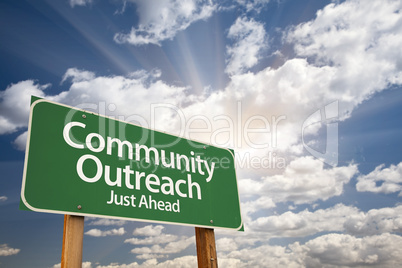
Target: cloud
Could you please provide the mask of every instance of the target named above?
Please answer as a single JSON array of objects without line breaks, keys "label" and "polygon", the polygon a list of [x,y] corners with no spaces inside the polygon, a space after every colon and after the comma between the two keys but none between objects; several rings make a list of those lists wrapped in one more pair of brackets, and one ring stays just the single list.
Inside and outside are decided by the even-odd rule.
[{"label": "cloud", "polygon": [[362,212],[356,214],[352,214],[347,217],[344,224],[345,230],[348,233],[355,235],[371,235],[385,233],[402,233],[402,206],[398,206],[394,208],[388,208],[374,209],[370,210],[366,213]]},{"label": "cloud", "polygon": [[167,243],[165,246],[161,246],[158,244],[154,245],[150,247],[137,247],[131,250],[131,253],[138,254],[140,258],[144,258],[147,256],[155,257],[154,253],[155,254],[162,254],[160,255],[173,254],[179,253],[181,252],[191,245],[196,243],[195,242],[195,238],[193,237],[188,237],[183,236],[179,240]]},{"label": "cloud", "polygon": [[20,251],[20,249],[11,248],[6,244],[0,244],[0,256],[9,256],[18,254]]},{"label": "cloud", "polygon": [[295,51],[299,57],[308,57],[310,61],[317,66],[329,66],[334,68],[336,74],[331,80],[331,94],[340,96],[336,98],[345,100],[349,103],[347,109],[351,111],[353,107],[360,103],[376,92],[388,87],[389,84],[401,84],[402,80],[401,64],[402,56],[396,52],[402,39],[401,31],[402,23],[400,10],[402,7],[402,3],[398,1],[371,1],[369,6],[365,1],[352,0],[337,4],[333,3],[328,5],[323,9],[317,12],[317,16],[314,20],[296,26],[287,33],[287,41],[294,45]]},{"label": "cloud", "polygon": [[[373,20],[377,18],[379,26],[368,28],[356,21],[353,15],[355,9],[359,9],[359,2],[352,1],[339,4],[331,4],[317,14],[317,18],[307,23],[292,28],[287,31],[285,40],[295,47],[296,58],[290,59],[277,69],[267,68],[255,73],[250,72],[231,75],[229,84],[224,89],[207,92],[201,96],[194,96],[188,93],[185,87],[175,87],[167,84],[156,77],[153,81],[143,82],[148,75],[143,73],[136,77],[113,76],[109,77],[95,76],[90,72],[76,69],[68,69],[63,80],[71,79],[72,84],[69,90],[56,96],[46,96],[51,99],[75,106],[85,103],[97,104],[98,112],[103,113],[99,108],[105,107],[104,112],[112,116],[119,115],[124,119],[149,127],[149,114],[155,113],[157,118],[154,122],[157,129],[171,132],[183,136],[189,120],[197,116],[206,119],[199,122],[191,121],[193,129],[200,126],[205,128],[205,120],[210,124],[210,133],[193,133],[191,138],[222,146],[234,148],[242,158],[246,153],[261,157],[267,156],[268,151],[280,151],[292,156],[304,154],[301,139],[303,122],[314,112],[335,100],[339,101],[339,119],[342,120],[348,117],[355,107],[378,91],[388,88],[390,83],[400,84],[400,69],[401,55],[384,55],[384,53],[394,53],[398,48],[390,49],[402,36],[397,32],[390,33],[390,29],[396,29],[402,24],[394,2],[387,2],[378,6],[382,16],[373,15],[363,19],[370,25],[375,25]],[[10,108],[5,111],[2,105],[0,109],[0,133],[11,133],[26,125],[28,114],[28,108],[19,110],[17,119]],[[26,96],[28,92],[15,89],[26,83],[43,96],[43,87],[28,80],[11,86],[1,95]],[[326,40],[335,40],[337,35],[354,37],[350,52],[337,42],[326,42]],[[1,104],[5,107],[15,107],[11,102],[2,96]],[[355,33],[363,27],[366,38],[357,38]],[[149,113],[151,105],[157,103],[165,103],[159,106]],[[28,106],[21,98],[14,102],[19,105]],[[249,129],[258,128],[255,132],[246,133],[246,122]],[[152,16],[144,12],[145,21],[151,21]],[[314,128],[308,133],[316,134],[320,128]],[[316,46],[328,51],[324,56]],[[252,48],[254,38],[247,43]],[[241,21],[249,23],[252,21],[243,19]],[[367,9],[367,5],[363,5],[362,10]],[[153,3],[145,4],[150,8]],[[332,27],[332,22],[339,26]],[[356,14],[363,16],[359,10]],[[112,113],[110,107],[116,108]]]},{"label": "cloud", "polygon": [[[254,200],[245,202],[241,204],[242,212],[247,215],[251,214],[257,211],[264,209],[274,208],[276,205],[273,201],[269,196],[261,196]],[[248,185],[248,187],[252,187],[257,185],[261,185],[262,184],[255,183],[249,186],[250,180],[242,180],[242,185]],[[259,188],[255,188],[253,189],[249,189],[250,193],[254,194],[255,193],[255,189]],[[241,189],[240,192],[242,193]]]},{"label": "cloud", "polygon": [[308,267],[320,267],[341,266],[347,266],[362,267],[366,266],[375,267],[396,267],[401,263],[402,259],[401,254],[402,238],[401,236],[385,233],[380,235],[357,238],[350,235],[340,234],[328,234],[309,241],[298,249],[304,251],[305,257],[305,265]]},{"label": "cloud", "polygon": [[339,204],[334,207],[326,209],[320,209],[313,212],[306,210],[296,213],[289,211],[279,215],[258,218],[249,224],[247,226],[255,231],[259,231],[270,237],[300,237],[307,236],[326,231],[327,232],[332,231],[343,231],[345,220],[351,215],[355,215],[359,212],[358,208],[346,206],[342,204]]},{"label": "cloud", "polygon": [[92,229],[84,233],[87,235],[97,237],[114,236],[120,236],[125,234],[125,230],[124,227],[122,227],[118,229],[114,229],[103,231],[99,229]]},{"label": "cloud", "polygon": [[179,238],[175,235],[167,234],[159,234],[161,235],[147,237],[143,239],[135,238],[126,239],[124,242],[125,243],[129,243],[135,245],[148,245],[159,244],[163,244],[167,243],[172,242],[178,239]]},{"label": "cloud", "polygon": [[89,225],[102,226],[121,226],[127,223],[123,220],[117,220],[102,218],[92,218],[86,217],[85,219],[91,221],[87,224]]},{"label": "cloud", "polygon": [[239,250],[233,251],[227,254],[221,254],[218,258],[218,263],[225,262],[235,263],[238,265],[236,267],[297,267],[303,267],[303,264],[300,259],[299,255],[292,252],[285,247],[279,246],[261,245],[263,246],[259,246],[251,248],[244,248]]},{"label": "cloud", "polygon": [[265,217],[260,217],[248,223],[247,226],[252,232],[264,233],[265,237],[298,237],[309,236],[324,232],[345,232],[352,235],[359,236],[365,236],[386,233],[402,232],[402,206],[381,208],[382,209],[374,209],[364,212],[355,207],[338,204],[333,207],[325,209],[320,209],[313,211],[306,210],[296,213],[288,211],[280,215],[276,215]]},{"label": "cloud", "polygon": [[119,33],[114,36],[114,40],[118,43],[128,43],[134,45],[140,45],[153,44],[160,45],[161,41],[173,39],[177,33],[186,29],[193,23],[200,20],[204,20],[210,17],[216,8],[210,1],[198,1],[194,0],[178,1],[177,0],[160,2],[155,0],[149,1],[140,1],[132,0],[137,6],[137,11],[140,21],[138,27],[133,27],[129,33]]},{"label": "cloud", "polygon": [[233,251],[238,249],[237,244],[236,244],[234,239],[233,238],[229,238],[225,237],[223,238],[219,238],[221,239],[216,240],[216,245],[217,251],[228,252]]},{"label": "cloud", "polygon": [[360,192],[369,192],[389,194],[390,193],[401,192],[402,188],[402,162],[397,165],[391,165],[386,169],[384,164],[377,166],[375,170],[366,175],[360,175],[357,179],[356,189]]},{"label": "cloud", "polygon": [[[153,245],[149,247],[136,247],[130,251],[136,255],[137,253],[139,259],[152,259],[165,258],[169,256],[168,254],[178,253],[186,249],[190,245],[195,243],[195,237],[188,237],[184,236],[180,237],[176,235],[162,233],[164,226],[160,225],[148,225],[141,228],[137,228],[133,231],[133,235],[138,236],[146,236],[140,239],[135,237],[133,238],[127,239],[123,242],[128,243],[135,245]],[[162,246],[160,245],[165,244]]]},{"label": "cloud", "polygon": [[249,12],[251,11],[259,13],[263,7],[267,5],[270,1],[271,0],[246,0],[236,0],[237,3],[245,7],[247,12]]},{"label": "cloud", "polygon": [[[66,71],[65,77],[71,78],[72,84],[69,90],[51,98],[56,101],[63,102],[72,105],[83,105],[84,103],[100,105],[100,102],[111,104],[113,106],[107,106],[103,112],[122,117],[124,114],[126,120],[132,115],[136,114],[141,115],[145,115],[144,110],[149,110],[150,105],[154,103],[167,103],[178,104],[183,100],[185,88],[171,86],[159,80],[153,80],[152,77],[157,77],[161,74],[158,72],[147,72],[141,71],[125,76],[95,76],[90,72],[73,68]],[[135,106],[131,105],[136,102]]]},{"label": "cloud", "polygon": [[237,18],[236,22],[230,27],[227,37],[234,40],[234,44],[226,48],[228,56],[227,64],[225,72],[231,75],[242,73],[257,64],[262,50],[267,48],[268,46],[266,42],[266,33],[263,24],[244,17],[242,18]]},{"label": "cloud", "polygon": [[174,267],[190,268],[197,267],[197,260],[195,256],[185,256],[177,258],[176,258],[172,260],[168,260],[164,262],[156,264],[155,262],[155,267],[159,267],[176,268]]},{"label": "cloud", "polygon": [[364,267],[368,266],[373,267],[393,267],[398,266],[402,259],[401,254],[401,249],[402,237],[387,233],[379,235],[359,238],[349,235],[332,233],[323,235],[309,241],[302,245],[298,242],[289,245],[285,247],[281,246],[276,246],[264,245],[252,248],[246,248],[231,252],[227,254],[221,254],[219,261],[226,261],[236,263],[236,267],[327,267]]},{"label": "cloud", "polygon": [[141,228],[137,228],[133,231],[133,235],[142,236],[157,236],[161,235],[162,231],[164,228],[164,226],[160,225],[155,225],[157,226],[152,225],[148,225],[146,226]]},{"label": "cloud", "polygon": [[357,173],[357,167],[354,163],[343,167],[336,167],[329,169],[324,169],[324,163],[317,159],[308,156],[298,158],[290,162],[282,174],[264,177],[258,180],[248,179],[239,181],[240,189],[243,189],[243,193],[250,194],[257,194],[261,196],[269,196],[275,203],[280,202],[292,202],[296,204],[312,203],[318,200],[326,200],[332,197],[341,195],[343,192],[343,186],[348,183],[353,176]]},{"label": "cloud", "polygon": [[8,199],[7,196],[0,196],[0,202],[3,202],[7,200]]},{"label": "cloud", "polygon": [[18,130],[18,129],[26,127],[28,122],[30,108],[29,107],[31,95],[39,97],[44,97],[45,95],[44,90],[48,88],[50,84],[44,85],[40,85],[36,84],[34,80],[26,80],[9,86],[3,91],[0,92],[0,134],[7,134],[12,133]]},{"label": "cloud", "polygon": [[[7,134],[16,132],[27,127],[29,117],[30,103],[31,95],[62,103],[106,115],[113,116],[118,119],[130,122],[150,128],[151,120],[149,111],[153,104],[155,107],[159,104],[165,107],[167,102],[175,107],[179,107],[181,102],[185,100],[185,93],[186,88],[171,86],[159,80],[154,79],[161,75],[159,71],[146,72],[142,71],[130,74],[126,77],[120,76],[102,77],[97,77],[91,72],[72,68],[67,70],[64,76],[63,81],[71,80],[72,84],[68,91],[61,92],[57,95],[46,95],[45,90],[50,84],[40,85],[31,80],[22,81],[11,85],[4,91],[0,92],[0,134]],[[27,133],[22,133],[14,142],[17,147],[22,150],[25,148]],[[174,109],[166,108],[163,114],[166,118],[174,118],[177,114]],[[167,121],[162,116],[161,121]]]},{"label": "cloud", "polygon": [[234,248],[239,250],[246,247],[262,244],[266,244],[271,238],[300,237],[309,237],[332,232],[342,233],[346,233],[350,235],[360,237],[376,235],[380,235],[384,233],[402,233],[402,206],[391,207],[387,207],[379,209],[373,209],[365,212],[354,206],[347,206],[343,204],[336,204],[335,206],[324,209],[319,209],[312,211],[306,209],[297,213],[289,211],[283,213],[279,215],[263,216],[266,212],[259,211],[255,218],[245,217],[246,233],[233,233],[220,230],[217,232],[218,236],[224,235],[225,239],[221,238],[219,251],[224,252],[233,251],[223,249],[222,244],[229,244]]},{"label": "cloud", "polygon": [[167,260],[163,262],[157,263],[159,262],[155,259],[150,259],[146,261],[141,264],[139,264],[135,262],[128,264],[111,264],[104,266],[97,266],[97,268],[137,268],[147,267],[174,268],[178,267],[183,268],[192,268],[197,266],[197,261],[196,256],[183,256],[171,260]]},{"label": "cloud", "polygon": [[[285,150],[298,145],[300,138],[300,127],[304,119],[308,117],[310,111],[303,107],[313,101],[317,93],[312,94],[311,89],[305,88],[306,94],[287,94],[285,86],[283,91],[272,89],[279,85],[297,84],[303,86],[320,81],[314,74],[325,76],[325,69],[309,66],[305,60],[295,59],[276,70],[267,69],[256,74],[250,73],[233,76],[231,82],[224,91],[213,92],[202,100],[186,94],[186,88],[170,86],[159,80],[149,81],[145,72],[138,73],[132,77],[115,76],[107,77],[97,77],[76,69],[67,71],[65,77],[71,78],[72,84],[69,90],[54,96],[46,96],[46,98],[111,116],[147,127],[155,126],[159,129],[178,132],[183,137],[187,122],[182,118],[202,117],[211,124],[211,133],[197,133],[192,138],[218,145],[232,147],[242,156],[248,154],[264,158],[269,150]],[[282,175],[268,176],[264,174],[262,180],[245,179],[241,184],[248,183],[241,188],[244,195],[253,183],[261,185],[258,189],[260,196],[269,194],[273,202],[293,201],[297,204],[314,202],[316,200],[326,200],[330,197],[340,195],[344,185],[356,171],[356,167],[352,165],[330,169],[325,169],[320,161],[304,157],[291,162]],[[261,132],[249,135],[244,127],[247,122],[262,124]],[[16,96],[27,93],[17,91],[13,85],[5,90],[7,94]],[[5,117],[16,126],[17,122],[6,112]],[[267,147],[259,150],[258,145],[267,143]],[[40,85],[35,85],[36,89],[44,95]],[[311,99],[303,99],[307,93],[311,93]],[[23,98],[19,98],[20,102],[15,105],[23,106]],[[311,69],[312,73],[304,74],[306,69]],[[183,106],[184,99],[191,103]],[[158,108],[148,113],[152,106]],[[306,78],[310,76],[311,80],[306,83]],[[270,107],[269,115],[265,107]],[[228,128],[228,123],[232,124],[233,128]],[[230,137],[240,132],[240,136]],[[286,83],[291,76],[292,82]],[[150,118],[152,113],[158,116]],[[318,100],[317,104],[326,103]],[[237,118],[240,111],[242,118]],[[307,173],[314,174],[310,178]],[[281,94],[287,95],[282,99]],[[138,103],[134,107],[131,103]],[[208,107],[217,107],[209,110]],[[271,183],[274,187],[268,187]]]},{"label": "cloud", "polygon": [[73,9],[74,6],[85,6],[92,3],[92,0],[69,0],[70,5]]},{"label": "cloud", "polygon": [[169,256],[167,255],[150,254],[140,254],[142,255],[138,255],[137,258],[140,259],[150,260],[151,259],[153,260],[162,258],[166,258]]},{"label": "cloud", "polygon": [[93,72],[82,70],[80,70],[76,68],[69,68],[64,75],[62,79],[61,83],[65,82],[67,79],[71,78],[71,80],[73,83],[91,80],[95,78],[95,74]]},{"label": "cloud", "polygon": [[[151,81],[148,74],[143,72],[134,77],[126,76],[97,76],[91,72],[74,68],[67,70],[62,81],[72,80],[70,89],[55,96],[46,96],[44,89],[50,85],[40,85],[30,80],[11,85],[1,93],[0,107],[0,133],[5,134],[14,132],[26,126],[29,110],[28,106],[30,93],[82,108],[95,107],[96,112],[121,118],[150,128],[150,115],[154,111],[157,118],[154,125],[157,129],[169,131],[182,136],[188,120],[197,116],[206,119],[198,123],[193,121],[192,127],[196,128],[207,120],[211,127],[210,133],[194,133],[192,138],[218,145],[234,148],[242,158],[246,152],[263,158],[270,151],[284,152],[291,156],[304,154],[301,142],[302,123],[316,110],[335,100],[339,101],[339,119],[345,119],[359,103],[368,98],[376,91],[384,90],[391,83],[400,83],[398,64],[400,55],[390,56],[383,53],[394,53],[390,46],[402,37],[398,32],[390,33],[390,29],[400,27],[399,15],[394,2],[387,2],[377,7],[383,16],[369,16],[363,19],[370,25],[374,25],[374,19],[378,19],[378,27],[364,27],[351,14],[360,7],[358,0],[339,4],[331,4],[317,14],[317,18],[305,24],[288,29],[285,41],[295,45],[296,58],[290,59],[277,69],[267,68],[255,73],[250,72],[232,75],[226,89],[207,92],[202,96],[194,96],[186,92],[187,88],[168,85],[156,76]],[[335,40],[338,34],[342,36],[350,35],[356,38],[351,45],[358,53],[352,53],[337,42],[326,42],[326,40]],[[366,38],[357,38],[355,32],[363,27]],[[145,12],[143,22],[152,21],[153,15]],[[238,25],[257,23],[243,18]],[[257,132],[246,133],[246,122],[250,129],[257,127]],[[22,135],[16,144],[22,149],[24,138]],[[376,76],[372,73],[367,74],[366,66],[375,69]],[[146,2],[147,10],[151,8],[154,2]],[[360,64],[363,68],[355,68],[352,62]],[[156,108],[154,104],[166,104],[163,109],[161,105]],[[315,128],[310,134],[316,134],[319,128]],[[252,48],[254,38],[248,43]],[[369,5],[363,5],[362,10],[367,9]],[[378,51],[383,57],[376,57]],[[356,13],[363,18],[360,10]],[[333,22],[339,27],[331,27]],[[325,55],[317,47],[322,47]],[[168,8],[161,4],[161,9]],[[240,29],[232,31],[240,33]]]},{"label": "cloud", "polygon": [[[82,266],[80,267],[85,268],[92,268],[92,263],[90,262],[82,262]],[[55,268],[61,268],[61,263],[57,264],[56,264],[52,267]]]},{"label": "cloud", "polygon": [[[218,262],[220,267],[254,267],[258,268],[269,267],[322,267],[326,268],[335,267],[390,267],[397,267],[402,261],[402,237],[394,234],[386,233],[379,235],[361,237],[361,238],[345,234],[330,233],[310,240],[303,244],[297,242],[284,246],[260,245],[260,246],[244,248],[227,252],[219,252],[218,257]],[[123,268],[146,267],[179,267],[188,268],[196,266],[197,261],[195,256],[184,256],[158,263],[157,259],[149,259],[141,264],[135,262],[130,264],[112,264],[104,266],[96,266],[99,268]]]},{"label": "cloud", "polygon": [[13,143],[18,150],[23,151],[26,149],[26,144],[28,135],[28,131],[25,131],[17,137]]}]

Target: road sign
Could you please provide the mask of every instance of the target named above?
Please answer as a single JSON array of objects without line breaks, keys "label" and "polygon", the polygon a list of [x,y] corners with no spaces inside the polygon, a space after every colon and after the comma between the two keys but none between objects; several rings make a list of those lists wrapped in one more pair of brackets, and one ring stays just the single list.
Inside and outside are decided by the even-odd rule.
[{"label": "road sign", "polygon": [[214,228],[240,229],[242,224],[238,191],[235,169],[234,154],[230,150],[174,136],[71,107],[38,98],[31,106],[27,145],[21,196],[21,206],[34,211],[86,216],[96,216],[130,220],[148,221]]}]

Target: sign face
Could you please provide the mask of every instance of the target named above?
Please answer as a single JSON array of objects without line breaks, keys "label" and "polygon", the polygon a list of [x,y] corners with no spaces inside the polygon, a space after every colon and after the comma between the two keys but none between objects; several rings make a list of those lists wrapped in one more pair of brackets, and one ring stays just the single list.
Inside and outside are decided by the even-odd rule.
[{"label": "sign face", "polygon": [[41,99],[37,99],[31,106],[27,145],[21,196],[21,206],[33,211],[87,216],[96,216],[121,219],[171,223],[212,228],[226,228],[239,230],[242,226],[240,206],[233,153],[229,150],[174,136],[71,107]]}]

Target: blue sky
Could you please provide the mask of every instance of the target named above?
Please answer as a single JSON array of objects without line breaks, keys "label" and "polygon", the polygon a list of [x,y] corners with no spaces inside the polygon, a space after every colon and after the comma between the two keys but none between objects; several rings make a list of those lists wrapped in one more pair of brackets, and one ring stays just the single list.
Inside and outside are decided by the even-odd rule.
[{"label": "blue sky", "polygon": [[[401,134],[402,96],[402,57],[400,51],[402,40],[402,1],[316,1],[266,0],[242,1],[162,1],[109,0],[12,1],[4,0],[0,2],[0,126],[0,267],[58,267],[61,255],[63,216],[18,210],[19,204],[30,99],[31,95],[82,108],[94,107],[95,112],[118,117],[130,122],[235,150],[239,189],[245,232],[215,230],[219,263],[222,267],[396,267],[402,263],[402,225],[400,197],[402,186]],[[83,267],[194,267],[196,260],[194,228],[177,225],[85,218]]]}]

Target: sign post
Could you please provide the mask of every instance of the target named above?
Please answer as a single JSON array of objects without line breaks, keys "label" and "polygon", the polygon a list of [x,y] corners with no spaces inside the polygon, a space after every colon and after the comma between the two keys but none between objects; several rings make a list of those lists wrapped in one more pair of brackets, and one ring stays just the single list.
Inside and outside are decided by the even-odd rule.
[{"label": "sign post", "polygon": [[197,256],[198,268],[218,268],[218,263],[216,249],[214,231],[214,229],[202,228],[196,227],[195,229]]},{"label": "sign post", "polygon": [[[78,220],[73,216],[81,216],[81,222],[84,216],[184,225],[197,227],[200,239],[213,240],[213,229],[218,228],[237,230],[242,230],[242,223],[238,190],[235,168],[234,151],[152,130],[87,111],[41,99],[33,98],[31,106],[20,205],[22,209],[40,212],[66,214],[65,239],[63,246],[63,253],[70,248],[70,224]],[[71,229],[82,233],[83,224],[72,225]],[[210,252],[208,256],[216,262],[216,253]]]},{"label": "sign post", "polygon": [[66,215],[65,214],[64,219],[63,244],[62,249],[61,264],[61,268],[80,268],[82,265],[83,238],[84,224],[84,217],[80,216]]}]

